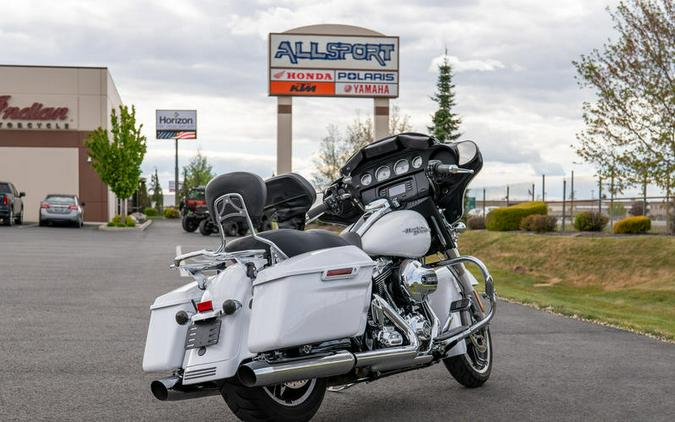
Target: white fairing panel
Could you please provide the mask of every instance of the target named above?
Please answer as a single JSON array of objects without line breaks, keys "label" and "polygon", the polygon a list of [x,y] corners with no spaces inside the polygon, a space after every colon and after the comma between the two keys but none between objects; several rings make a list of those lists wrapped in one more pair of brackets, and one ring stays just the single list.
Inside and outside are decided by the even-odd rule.
[{"label": "white fairing panel", "polygon": [[192,282],[170,292],[158,297],[151,307],[151,314],[143,361],[143,370],[147,372],[171,370],[181,368],[184,356],[184,347],[188,324],[180,325],[175,320],[176,312],[184,311],[190,314],[195,312],[192,300],[199,300],[203,293],[197,286],[197,282]]},{"label": "white fairing panel", "polygon": [[[354,246],[345,246],[314,251],[299,255],[260,271],[253,285],[253,303],[250,327],[248,334],[248,347],[251,352],[265,352],[278,349],[361,335],[365,329],[371,292],[372,271],[375,263],[360,249]],[[348,276],[327,279],[324,272],[339,269],[353,269]]]},{"label": "white fairing panel", "polygon": [[362,249],[371,256],[389,256],[413,258],[424,256],[431,246],[431,236],[429,226],[422,215],[412,210],[393,211],[385,215],[373,224],[362,236]]},{"label": "white fairing panel", "polygon": [[[438,318],[441,327],[444,327],[450,315],[450,310],[451,302],[462,299],[460,292],[460,287],[451,271],[446,266],[435,270],[438,278],[438,286],[436,291],[429,295],[427,299],[432,309]],[[449,351],[447,356],[452,356],[466,353],[466,346],[464,341],[461,341]],[[451,329],[461,326],[461,319],[459,313],[453,313],[452,321],[449,327]]]}]

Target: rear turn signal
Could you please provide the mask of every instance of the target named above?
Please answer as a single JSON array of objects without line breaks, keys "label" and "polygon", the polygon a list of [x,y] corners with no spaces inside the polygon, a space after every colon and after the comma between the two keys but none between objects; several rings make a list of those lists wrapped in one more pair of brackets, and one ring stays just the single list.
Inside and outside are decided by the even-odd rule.
[{"label": "rear turn signal", "polygon": [[212,311],[213,309],[213,304],[211,300],[206,301],[197,303],[197,311],[201,313],[204,312]]},{"label": "rear turn signal", "polygon": [[347,268],[340,268],[328,270],[324,271],[322,275],[322,280],[328,280],[346,278],[350,278],[355,276],[358,268],[350,267]]}]

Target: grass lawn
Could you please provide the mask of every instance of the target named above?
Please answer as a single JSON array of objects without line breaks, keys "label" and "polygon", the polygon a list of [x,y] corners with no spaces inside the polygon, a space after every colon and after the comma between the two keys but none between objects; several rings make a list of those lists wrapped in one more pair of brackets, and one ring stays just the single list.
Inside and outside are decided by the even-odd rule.
[{"label": "grass lawn", "polygon": [[605,322],[675,340],[675,237],[656,236],[602,237],[597,238],[542,235],[514,232],[467,231],[459,239],[461,253],[476,256],[484,261],[492,271],[497,294],[502,297],[550,308],[556,312]]}]

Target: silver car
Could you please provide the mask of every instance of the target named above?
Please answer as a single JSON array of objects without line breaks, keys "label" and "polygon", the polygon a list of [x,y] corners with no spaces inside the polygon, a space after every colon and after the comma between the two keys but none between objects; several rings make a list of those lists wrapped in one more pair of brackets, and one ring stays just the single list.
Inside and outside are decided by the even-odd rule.
[{"label": "silver car", "polygon": [[77,195],[67,194],[48,194],[41,203],[39,219],[39,225],[44,226],[50,223],[66,223],[74,225],[82,228],[84,220],[84,210],[83,208],[85,204],[80,201]]}]

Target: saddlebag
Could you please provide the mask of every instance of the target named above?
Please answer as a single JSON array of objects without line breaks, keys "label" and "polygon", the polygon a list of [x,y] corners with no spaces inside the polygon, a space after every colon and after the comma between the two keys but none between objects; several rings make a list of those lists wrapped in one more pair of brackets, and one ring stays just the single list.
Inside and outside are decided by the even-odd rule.
[{"label": "saddlebag", "polygon": [[344,246],[313,251],[292,257],[259,273],[253,284],[252,314],[248,340],[249,351],[257,353],[360,335],[364,333],[371,293],[372,272],[375,263],[360,249],[355,246]]},{"label": "saddlebag", "polygon": [[151,307],[151,313],[143,361],[143,370],[147,372],[171,370],[182,367],[185,351],[185,341],[189,323],[179,325],[176,320],[176,314],[180,311],[185,311],[189,316],[195,313],[193,301],[199,301],[203,293],[197,286],[197,282],[192,282],[157,298]]}]

